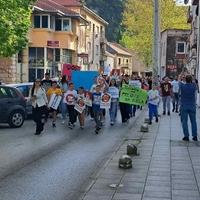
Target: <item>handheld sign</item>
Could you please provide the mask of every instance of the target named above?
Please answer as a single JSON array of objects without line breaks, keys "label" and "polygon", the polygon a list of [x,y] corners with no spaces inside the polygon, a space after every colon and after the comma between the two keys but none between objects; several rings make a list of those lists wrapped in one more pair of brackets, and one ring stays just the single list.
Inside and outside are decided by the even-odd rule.
[{"label": "handheld sign", "polygon": [[110,108],[111,102],[111,95],[108,93],[102,93],[101,98],[100,108],[105,109]]},{"label": "handheld sign", "polygon": [[85,95],[85,103],[88,107],[92,107],[92,93],[88,92],[86,92]]},{"label": "handheld sign", "polygon": [[51,98],[48,105],[49,107],[55,109],[53,110],[57,110],[62,98],[61,96],[54,94],[53,95],[52,93]]},{"label": "handheld sign", "polygon": [[133,105],[138,105],[142,106],[146,104],[148,93],[147,95],[147,91],[144,90],[136,87],[134,87],[127,85],[124,84],[122,87],[120,95],[120,100],[118,100],[122,103],[125,103]]},{"label": "handheld sign", "polygon": [[85,108],[85,104],[84,100],[80,98],[81,99],[78,99],[77,103],[75,105],[74,109],[80,113],[82,114]]}]

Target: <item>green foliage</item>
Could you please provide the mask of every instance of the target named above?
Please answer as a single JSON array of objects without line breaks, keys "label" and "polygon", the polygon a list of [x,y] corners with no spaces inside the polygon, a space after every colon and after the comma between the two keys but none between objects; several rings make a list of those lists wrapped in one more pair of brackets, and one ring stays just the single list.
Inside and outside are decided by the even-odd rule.
[{"label": "green foliage", "polygon": [[[125,8],[123,15],[123,21],[124,31],[122,35],[121,43],[125,46],[134,50],[139,54],[141,58],[145,63],[147,68],[151,65],[152,61],[152,55],[153,23],[153,1],[149,0],[126,0]],[[186,17],[187,11],[187,7],[181,7],[176,6],[174,0],[160,0],[161,27],[161,30],[170,29],[188,29],[189,27],[187,23]]]},{"label": "green foliage", "polygon": [[118,42],[120,40],[121,36],[121,25],[123,9],[123,1],[121,0],[85,0],[86,4],[89,8],[93,10],[110,24],[109,25],[107,28],[106,32],[106,36],[109,41],[114,41]]},{"label": "green foliage", "polygon": [[27,43],[27,33],[29,29],[31,23],[30,19],[31,15],[31,11],[30,4],[34,1],[32,0],[0,0],[0,52],[0,56],[8,57],[11,56],[19,51],[25,47]]}]

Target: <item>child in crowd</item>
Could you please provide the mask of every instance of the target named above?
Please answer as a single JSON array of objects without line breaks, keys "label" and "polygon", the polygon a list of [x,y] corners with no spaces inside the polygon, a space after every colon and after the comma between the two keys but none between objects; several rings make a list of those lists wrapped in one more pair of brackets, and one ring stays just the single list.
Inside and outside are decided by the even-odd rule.
[{"label": "child in crowd", "polygon": [[80,127],[83,131],[84,127],[85,121],[85,92],[83,87],[79,87],[78,91],[77,100],[78,105],[84,108],[83,112],[79,113],[81,112],[78,112],[78,117],[80,125]]},{"label": "child in crowd", "polygon": [[94,115],[94,117],[96,125],[96,129],[95,131],[97,135],[101,129],[102,123],[101,124],[102,109],[100,108],[101,98],[101,86],[99,85],[96,86],[96,90],[97,91],[93,92],[92,97],[92,107]]},{"label": "child in crowd", "polygon": [[73,83],[69,83],[67,92],[64,95],[64,101],[67,105],[67,109],[69,114],[69,121],[68,126],[71,130],[72,129],[75,127],[74,123],[76,122],[77,114],[76,115],[76,110],[74,109],[77,98],[77,92],[78,91],[74,90],[74,85]]},{"label": "child in crowd", "polygon": [[149,116],[149,123],[151,126],[153,117],[154,115],[156,119],[156,122],[158,122],[158,106],[160,99],[159,92],[156,85],[154,84],[153,83],[152,88],[148,93],[148,100]]},{"label": "child in crowd", "polygon": [[[59,89],[56,81],[52,81],[52,87],[49,88],[47,92],[47,97],[49,102],[53,94],[60,96],[62,96],[62,92],[60,88]],[[52,124],[52,125],[55,129],[56,126],[56,124],[57,112],[59,111],[52,108],[50,108],[50,113],[51,111],[53,119]]]},{"label": "child in crowd", "polygon": [[117,87],[116,79],[112,78],[110,81],[110,86],[109,84],[108,92],[111,96],[111,105],[109,110],[110,116],[110,125],[113,126],[116,121],[117,114],[119,101],[119,89]]}]

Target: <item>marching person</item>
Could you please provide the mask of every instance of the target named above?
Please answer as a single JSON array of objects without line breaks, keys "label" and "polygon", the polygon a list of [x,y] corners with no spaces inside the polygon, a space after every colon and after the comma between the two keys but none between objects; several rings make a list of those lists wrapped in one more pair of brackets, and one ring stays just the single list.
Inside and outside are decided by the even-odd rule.
[{"label": "marching person", "polygon": [[[85,92],[83,87],[79,87],[78,92],[77,98],[77,102],[79,106],[84,106],[85,108]],[[85,109],[81,112],[82,113],[78,112],[78,117],[80,125],[80,127],[83,131],[85,123]]]},{"label": "marching person", "polygon": [[158,122],[158,106],[160,97],[159,95],[159,91],[157,90],[157,86],[154,84],[152,84],[152,88],[149,92],[148,90],[148,100],[149,116],[149,123],[151,126],[153,117],[154,115],[156,119],[156,122]]},{"label": "marching person", "polygon": [[196,93],[197,87],[196,89],[196,84],[192,82],[192,76],[190,75],[186,75],[185,79],[186,83],[180,83],[180,102],[181,120],[184,135],[183,140],[185,141],[189,141],[188,119],[188,115],[189,117],[191,122],[192,130],[193,141],[198,141],[197,134],[196,112],[196,98],[195,100]]},{"label": "marching person", "polygon": [[[56,81],[52,81],[52,87],[49,88],[47,92],[48,101],[50,102],[52,95],[54,94],[58,96],[62,96],[62,92],[60,88],[58,88],[58,85]],[[56,110],[52,108],[50,108],[50,113],[52,113],[53,120],[52,123],[52,127],[55,128],[56,126],[56,121],[58,110],[58,109]]]},{"label": "marching person", "polygon": [[77,113],[75,109],[74,109],[77,98],[77,92],[78,91],[74,90],[74,85],[71,81],[71,83],[69,83],[67,92],[65,93],[64,97],[64,101],[67,105],[67,109],[69,114],[69,121],[68,126],[71,130],[72,129],[75,127],[76,117],[77,119]]},{"label": "marching person", "polygon": [[44,118],[46,117],[44,116],[47,109],[48,99],[47,101],[46,91],[41,86],[41,80],[37,79],[36,79],[33,85],[33,86],[30,91],[29,96],[30,99],[32,103],[32,105],[33,113],[32,111],[33,117],[34,122],[35,120],[36,126],[36,130],[35,135],[40,135],[44,128],[44,124],[43,119]]},{"label": "marching person", "polygon": [[180,84],[178,80],[178,79],[177,75],[172,82],[171,81],[173,96],[173,108],[172,112],[174,112],[178,113],[179,103],[179,84]]},{"label": "marching person", "polygon": [[61,104],[60,105],[62,117],[62,124],[65,124],[66,120],[67,112],[67,107],[63,100],[64,96],[64,95],[66,92],[68,88],[68,85],[66,75],[64,75],[61,80],[60,85],[61,90],[63,95],[62,96]]},{"label": "marching person", "polygon": [[169,79],[170,78],[166,77],[165,76],[164,81],[165,82],[161,83],[161,93],[163,104],[163,115],[166,115],[166,108],[167,110],[167,114],[170,115],[170,109],[171,105],[170,107],[171,101],[171,92],[172,94],[171,88],[172,90],[171,86],[171,82],[170,84]]},{"label": "marching person", "polygon": [[116,79],[112,78],[110,81],[110,85],[108,91],[108,92],[111,96],[111,105],[109,110],[110,116],[110,125],[112,126],[114,125],[116,121],[118,108],[119,100],[119,89],[117,87]]},{"label": "marching person", "polygon": [[96,122],[96,127],[95,131],[97,135],[101,129],[102,126],[101,119],[103,112],[102,114],[102,109],[100,108],[101,98],[101,87],[102,86],[98,85],[97,84],[95,92],[92,95],[92,107],[94,116],[95,124]]}]

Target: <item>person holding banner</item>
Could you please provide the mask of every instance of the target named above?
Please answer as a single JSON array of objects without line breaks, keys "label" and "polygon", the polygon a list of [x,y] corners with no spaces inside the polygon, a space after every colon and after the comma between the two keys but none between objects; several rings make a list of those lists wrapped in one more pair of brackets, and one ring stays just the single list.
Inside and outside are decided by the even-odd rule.
[{"label": "person holding banner", "polygon": [[75,109],[75,105],[77,98],[77,92],[78,91],[74,90],[74,85],[73,83],[69,83],[67,92],[65,93],[64,97],[64,101],[67,105],[67,109],[69,114],[69,120],[68,127],[71,129],[73,129],[75,126],[74,122],[75,124],[77,117],[77,113]]},{"label": "person holding banner", "polygon": [[110,125],[112,126],[114,125],[116,121],[118,108],[119,100],[119,89],[117,87],[116,79],[112,78],[110,81],[110,83],[109,87],[108,92],[111,96],[111,103],[109,111],[110,115]]},{"label": "person holding banner", "polygon": [[44,128],[44,124],[43,119],[45,119],[45,114],[47,110],[47,106],[48,102],[46,95],[46,92],[44,88],[42,87],[41,86],[41,80],[37,79],[36,79],[33,85],[33,86],[30,91],[29,98],[32,104],[33,113],[32,111],[32,113],[34,122],[36,123],[36,130],[35,135],[40,135]]},{"label": "person holding banner", "polygon": [[[47,95],[49,103],[52,101],[53,101],[52,98],[56,98],[58,96],[62,96],[62,92],[60,88],[58,88],[58,85],[56,81],[52,81],[52,87],[49,88],[47,92]],[[52,113],[53,119],[52,123],[52,127],[55,128],[56,126],[56,122],[58,109],[59,103],[60,105],[61,97],[56,107],[51,107],[51,105],[49,105],[50,107],[50,113]]]}]

